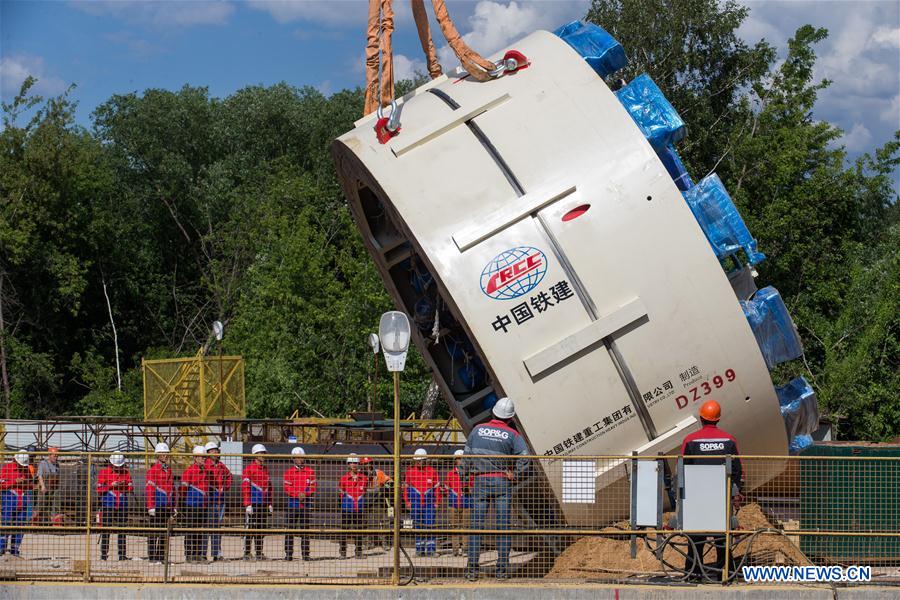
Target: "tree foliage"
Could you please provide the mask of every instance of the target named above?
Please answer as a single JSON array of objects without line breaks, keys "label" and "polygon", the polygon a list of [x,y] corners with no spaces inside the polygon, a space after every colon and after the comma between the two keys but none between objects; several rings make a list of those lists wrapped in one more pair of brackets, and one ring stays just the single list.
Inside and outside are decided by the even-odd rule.
[{"label": "tree foliage", "polygon": [[[32,94],[34,80],[28,79],[17,97],[3,106],[4,129],[0,134],[0,338],[7,357],[12,417],[94,413],[136,416],[142,412],[140,359],[192,355],[209,344],[212,320],[227,324],[222,351],[245,355],[247,391],[251,417],[283,417],[291,413],[341,415],[366,406],[373,362],[364,340],[390,302],[359,238],[337,184],[327,147],[360,115],[363,99],[359,88],[325,96],[311,88],[249,86],[221,99],[199,86],[113,96],[94,111],[91,131],[75,125],[68,94],[46,100]],[[795,32],[782,62],[767,41],[748,46],[735,33],[750,9],[729,0],[594,0],[587,16],[617,37],[631,56],[625,79],[648,71],[686,121],[690,134],[678,148],[696,179],[714,170],[722,177],[769,259],[759,267],[761,280],[780,288],[806,341],[806,365],[787,364],[774,374],[778,382],[806,368],[827,410],[845,419],[847,436],[886,439],[898,433],[898,235],[896,194],[891,187],[900,138],[851,164],[837,142],[841,131],[812,117],[817,94],[828,82],[814,81],[815,46],[827,32],[806,25]],[[431,377],[414,354],[403,377],[404,411],[417,410]],[[123,371],[121,391],[117,389],[110,309],[115,323]],[[375,407],[389,408],[389,380],[383,376]]]}]

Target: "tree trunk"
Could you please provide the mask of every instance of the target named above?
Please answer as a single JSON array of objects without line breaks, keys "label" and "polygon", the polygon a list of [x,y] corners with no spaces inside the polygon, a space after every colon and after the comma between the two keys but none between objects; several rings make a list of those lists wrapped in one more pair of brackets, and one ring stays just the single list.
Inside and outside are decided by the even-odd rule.
[{"label": "tree trunk", "polygon": [[5,273],[0,271],[0,378],[2,378],[2,384],[5,403],[5,418],[10,420],[11,402],[11,395],[7,370],[7,364],[5,344],[5,323],[3,311],[4,302],[3,287],[5,279]]},{"label": "tree trunk", "polygon": [[102,284],[103,290],[107,305],[114,338],[114,346],[116,367],[117,383],[117,390],[121,393],[121,376],[117,332],[113,317],[110,300],[107,291],[107,287],[105,282],[105,278],[102,278]]},{"label": "tree trunk", "polygon": [[439,401],[442,397],[442,393],[436,381],[433,379],[427,389],[420,413],[420,419],[433,419]]}]

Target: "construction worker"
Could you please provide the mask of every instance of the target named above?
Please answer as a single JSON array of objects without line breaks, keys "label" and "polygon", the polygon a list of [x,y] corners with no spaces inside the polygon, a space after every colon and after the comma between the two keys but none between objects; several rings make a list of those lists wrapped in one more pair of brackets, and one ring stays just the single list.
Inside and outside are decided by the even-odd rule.
[{"label": "construction worker", "polygon": [[[483,529],[491,504],[495,507],[496,528],[501,530],[508,529],[512,485],[515,479],[523,474],[529,465],[526,459],[516,459],[514,465],[509,459],[492,457],[496,456],[525,455],[529,452],[525,441],[511,425],[515,414],[513,401],[505,397],[498,400],[492,409],[493,419],[474,428],[468,436],[465,448],[463,464],[466,472],[474,475],[473,498],[473,508],[470,527],[474,530]],[[480,535],[470,535],[469,540],[466,576],[468,580],[475,580],[479,577]],[[509,536],[500,536],[497,542],[498,554],[496,573],[498,579],[508,579],[510,540]]]},{"label": "construction worker", "polygon": [[[406,508],[411,512],[415,529],[435,528],[437,508],[441,500],[440,479],[436,470],[431,465],[426,464],[427,454],[425,448],[419,448],[414,451],[413,465],[408,468],[405,474],[403,493]],[[432,536],[423,537],[417,536],[415,542],[417,556],[436,556],[436,539]]]},{"label": "construction worker", "polygon": [[[174,475],[169,465],[169,447],[165,442],[157,443],[154,449],[156,461],[147,472],[145,489],[146,505],[151,528],[165,529],[169,518],[176,514],[175,509],[176,500],[174,485]],[[148,560],[153,564],[159,564],[164,561],[166,550],[166,542],[163,533],[156,532],[148,535]]]},{"label": "construction worker", "polygon": [[[271,481],[268,470],[264,463],[264,459],[267,449],[263,444],[255,444],[252,448],[253,462],[243,469],[242,497],[246,515],[246,525],[248,529],[262,529],[266,528],[269,516],[273,513]],[[251,560],[251,545],[255,546],[256,561],[266,560],[263,551],[264,538],[262,534],[246,534],[245,539],[243,560]]]},{"label": "construction worker", "polygon": [[[109,464],[99,471],[97,481],[97,491],[99,499],[101,519],[100,524],[102,528],[108,528],[123,527],[127,525],[128,509],[128,500],[127,495],[133,491],[133,485],[131,475],[125,464],[125,457],[121,454],[112,454],[108,460]],[[118,561],[127,561],[127,536],[125,532],[119,531],[116,536]],[[104,531],[100,535],[100,560],[106,561],[108,557],[110,533]]]},{"label": "construction worker", "polygon": [[[232,474],[225,464],[221,462],[219,445],[214,441],[210,441],[205,446],[207,457],[205,463],[205,468],[209,478],[209,494],[207,498],[208,516],[208,527],[216,529],[220,528],[224,519],[225,507],[225,497],[232,484]],[[211,557],[213,562],[222,560],[221,533],[210,533],[208,537]],[[205,546],[201,555],[206,556]]]},{"label": "construction worker", "polygon": [[[381,518],[387,515],[389,519],[393,517],[393,479],[382,470],[375,468],[372,457],[364,457],[360,459],[361,467],[369,482],[369,488],[367,492],[366,513],[368,526],[373,529],[383,528],[384,523]],[[391,548],[390,540],[392,536],[386,536],[380,541],[386,551]],[[377,539],[367,546],[374,548],[377,543]]]},{"label": "construction worker", "polygon": [[38,493],[37,504],[37,524],[48,524],[56,508],[56,500],[59,483],[58,449],[54,447],[49,447],[47,456],[39,463],[37,470]]},{"label": "construction worker", "polygon": [[[32,503],[32,495],[33,479],[29,468],[29,455],[23,452],[15,454],[12,460],[4,464],[0,471],[0,525],[7,526],[26,526]],[[7,544],[9,540],[9,551],[12,556],[20,557],[20,548],[23,538],[23,533],[7,530],[3,530],[0,534],[0,557],[7,552]]]},{"label": "construction worker", "polygon": [[[742,466],[736,441],[734,437],[717,426],[721,416],[721,406],[714,400],[708,400],[700,408],[699,415],[702,427],[684,438],[681,449],[681,456],[697,458],[684,458],[685,464],[722,464],[724,455],[732,455],[732,483],[733,505],[738,509],[743,498],[740,494],[743,484]],[[716,559],[714,566],[717,576],[721,573],[725,563],[725,536],[692,535],[688,537],[692,542],[687,550],[685,568],[689,578],[696,579],[703,579],[703,558],[708,538],[711,537],[716,549]]]},{"label": "construction worker", "polygon": [[[348,471],[341,477],[339,485],[341,496],[341,525],[343,529],[352,530],[361,528],[364,522],[365,495],[368,487],[368,477],[359,470],[359,457],[353,452],[347,459]],[[361,558],[363,554],[362,538],[358,535],[353,535],[355,558]],[[350,535],[346,534],[341,536],[339,544],[339,554],[342,559],[347,558],[347,539]]]},{"label": "construction worker", "polygon": [[[206,451],[204,446],[197,445],[192,448],[193,463],[184,471],[181,480],[182,493],[180,505],[182,509],[184,524],[190,528],[202,528],[206,527],[207,507],[207,500],[209,489],[209,475],[205,469]],[[205,562],[205,532],[187,532],[184,536],[184,552],[186,562]]]},{"label": "construction worker", "polygon": [[[465,529],[469,527],[471,518],[471,507],[472,501],[471,494],[474,476],[466,474],[462,464],[462,457],[465,450],[459,449],[454,452],[455,459],[453,468],[447,473],[444,479],[444,488],[447,494],[447,502],[450,513],[450,528],[455,529]],[[456,534],[451,536],[453,556],[464,556],[464,550],[468,545],[468,537]]]},{"label": "construction worker", "polygon": [[[304,464],[305,450],[298,446],[291,450],[293,465],[284,472],[284,492],[287,498],[287,507],[285,519],[286,528],[308,529],[309,524],[309,512],[313,495],[317,485],[315,472],[311,467]],[[303,561],[310,561],[310,540],[308,532],[301,532],[301,557]],[[284,545],[285,561],[293,561],[294,534],[285,534]]]}]

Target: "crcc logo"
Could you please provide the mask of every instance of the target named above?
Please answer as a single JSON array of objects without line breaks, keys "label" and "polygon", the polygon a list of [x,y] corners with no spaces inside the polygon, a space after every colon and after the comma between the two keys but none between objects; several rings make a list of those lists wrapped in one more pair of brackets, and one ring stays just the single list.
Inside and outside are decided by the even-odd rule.
[{"label": "crcc logo", "polygon": [[485,267],[481,275],[480,283],[483,291],[486,295],[494,299],[503,300],[513,299],[529,293],[540,283],[547,271],[547,259],[545,254],[537,248],[523,246],[510,249],[501,253],[492,259]]}]

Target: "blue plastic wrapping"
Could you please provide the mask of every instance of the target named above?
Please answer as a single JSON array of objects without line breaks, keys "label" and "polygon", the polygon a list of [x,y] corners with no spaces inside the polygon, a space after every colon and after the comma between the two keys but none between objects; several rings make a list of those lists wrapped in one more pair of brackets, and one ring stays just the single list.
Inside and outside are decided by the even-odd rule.
[{"label": "blue plastic wrapping", "polygon": [[662,152],[666,147],[680,141],[685,135],[685,128],[684,123],[676,111],[650,77],[646,74],[642,74],[616,92],[618,98],[656,152]]},{"label": "blue plastic wrapping", "polygon": [[709,241],[717,257],[721,258],[732,255],[743,249],[750,264],[755,265],[765,259],[765,255],[757,250],[757,242],[751,235],[728,193],[717,175],[713,173],[682,194]]},{"label": "blue plastic wrapping", "polygon": [[683,192],[689,190],[694,184],[674,147],[669,145],[658,152],[658,156],[670,175],[679,190]]},{"label": "blue plastic wrapping", "polygon": [[597,25],[584,23],[577,20],[569,23],[555,30],[554,34],[561,38],[583,57],[586,61],[601,77],[605,77],[627,65],[627,59],[623,48],[610,34]]},{"label": "blue plastic wrapping", "polygon": [[789,454],[794,455],[799,454],[803,450],[813,444],[813,439],[808,435],[799,435],[792,438],[789,443]]},{"label": "blue plastic wrapping", "polygon": [[809,435],[819,428],[820,413],[818,408],[816,394],[806,379],[802,376],[794,379],[784,386],[776,387],[776,392],[778,397],[782,415],[785,421],[786,429],[789,436]]},{"label": "blue plastic wrapping", "polygon": [[760,290],[749,300],[740,303],[768,367],[770,370],[780,363],[800,357],[803,352],[802,343],[780,295],[774,287],[769,286]]}]

